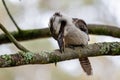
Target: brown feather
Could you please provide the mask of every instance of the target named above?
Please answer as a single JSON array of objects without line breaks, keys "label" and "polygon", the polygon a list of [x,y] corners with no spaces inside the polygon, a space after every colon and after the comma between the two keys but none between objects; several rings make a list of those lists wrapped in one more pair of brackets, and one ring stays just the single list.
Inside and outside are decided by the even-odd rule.
[{"label": "brown feather", "polygon": [[92,75],[92,68],[88,58],[86,57],[82,58],[79,58],[79,59],[81,66],[83,69],[87,74],[88,75]]},{"label": "brown feather", "polygon": [[[77,28],[78,27],[81,31],[83,31],[88,34],[88,30],[87,25],[84,20],[76,18],[73,18],[73,22]],[[88,35],[88,42],[90,40]]]}]

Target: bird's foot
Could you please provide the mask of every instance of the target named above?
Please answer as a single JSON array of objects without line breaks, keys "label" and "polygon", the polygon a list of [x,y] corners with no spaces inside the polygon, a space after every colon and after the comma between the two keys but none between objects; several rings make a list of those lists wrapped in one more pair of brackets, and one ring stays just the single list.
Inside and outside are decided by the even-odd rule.
[{"label": "bird's foot", "polygon": [[68,45],[67,47],[71,48],[71,49],[75,50],[75,47],[82,47],[82,48],[86,45],[80,44],[78,45]]},{"label": "bird's foot", "polygon": [[74,50],[75,50],[75,47],[71,45],[68,45],[70,46],[66,46],[68,47]]},{"label": "bird's foot", "polygon": [[75,47],[82,47],[82,48],[86,46],[82,44],[78,44],[80,45],[72,45]]}]

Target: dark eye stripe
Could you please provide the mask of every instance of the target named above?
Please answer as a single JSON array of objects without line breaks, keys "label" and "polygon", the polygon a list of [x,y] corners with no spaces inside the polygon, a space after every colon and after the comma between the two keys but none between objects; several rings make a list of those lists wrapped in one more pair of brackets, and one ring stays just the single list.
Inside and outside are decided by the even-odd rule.
[{"label": "dark eye stripe", "polygon": [[54,26],[53,25],[53,19],[51,17],[50,22],[50,27]]},{"label": "dark eye stripe", "polygon": [[63,20],[59,22],[61,22],[60,31],[59,29],[59,34],[62,32],[64,32],[65,24],[66,26],[66,22],[67,21]]}]

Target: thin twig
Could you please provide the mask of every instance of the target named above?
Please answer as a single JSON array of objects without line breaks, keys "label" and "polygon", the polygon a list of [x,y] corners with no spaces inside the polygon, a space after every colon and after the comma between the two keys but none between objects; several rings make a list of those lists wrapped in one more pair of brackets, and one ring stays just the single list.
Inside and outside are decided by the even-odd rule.
[{"label": "thin twig", "polygon": [[7,7],[6,2],[5,4],[5,0],[2,0],[4,6],[10,18],[20,33],[21,31],[21,30],[12,16],[10,12]]},{"label": "thin twig", "polygon": [[7,36],[10,40],[12,42],[13,42],[16,47],[21,50],[25,52],[26,52],[30,51],[28,50],[20,44],[18,42],[7,30],[1,23],[0,26],[0,27],[2,30]]}]

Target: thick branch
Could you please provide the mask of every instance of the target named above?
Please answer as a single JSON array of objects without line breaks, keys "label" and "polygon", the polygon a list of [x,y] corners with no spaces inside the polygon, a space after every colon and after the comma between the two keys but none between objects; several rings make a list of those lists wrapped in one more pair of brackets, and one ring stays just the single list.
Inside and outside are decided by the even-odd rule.
[{"label": "thick branch", "polygon": [[[19,41],[31,40],[32,39],[43,38],[50,37],[51,36],[48,28],[43,28],[45,29],[40,29],[26,30],[22,30],[21,33],[14,31],[15,32],[10,32],[10,34],[12,34],[15,38],[16,39]],[[0,44],[4,43],[8,43],[11,42],[5,34],[0,34]]]},{"label": "thick branch", "polygon": [[[22,30],[22,32],[21,33],[17,32],[11,32],[12,35],[19,41],[29,40],[33,39],[40,38],[50,37],[51,36],[48,28],[43,28],[45,29],[40,29],[26,30]],[[104,25],[94,24],[88,24],[89,33],[92,34],[102,35],[106,35],[120,38],[120,28],[113,26]],[[5,43],[9,43],[10,41],[5,34],[1,34],[0,37],[0,44]]]},{"label": "thick branch", "polygon": [[65,48],[65,49],[64,53],[61,53],[57,50],[53,52],[41,51],[43,52],[38,53],[24,52],[20,52],[15,54],[7,55],[1,55],[0,58],[0,67],[11,67],[23,65],[32,64],[46,64],[62,61],[73,59],[75,59],[81,57],[86,57],[84,56],[91,57],[97,56],[110,55],[108,56],[113,55],[120,55],[120,43],[118,42],[111,42],[107,43],[97,43],[89,45],[84,48],[76,47],[75,50],[73,50],[69,48]]},{"label": "thick branch", "polygon": [[105,35],[115,37],[120,38],[120,28],[116,26],[106,25],[92,24],[88,24],[89,33],[92,34],[101,35]]}]

